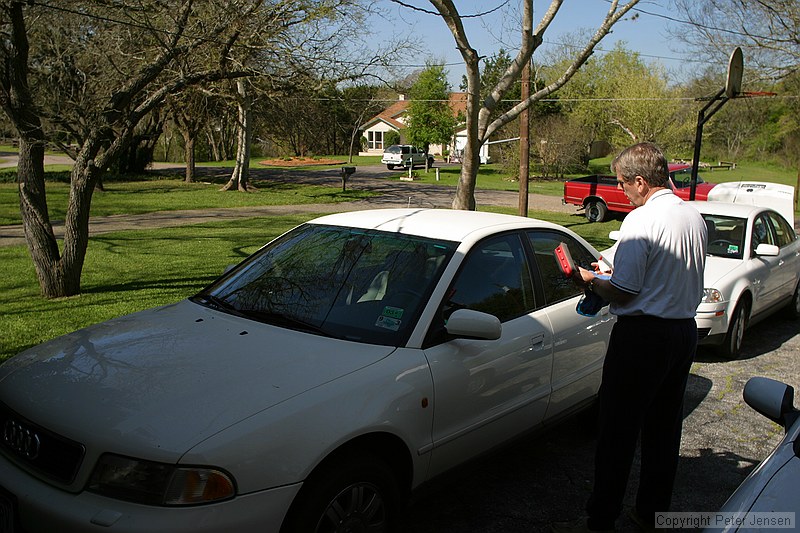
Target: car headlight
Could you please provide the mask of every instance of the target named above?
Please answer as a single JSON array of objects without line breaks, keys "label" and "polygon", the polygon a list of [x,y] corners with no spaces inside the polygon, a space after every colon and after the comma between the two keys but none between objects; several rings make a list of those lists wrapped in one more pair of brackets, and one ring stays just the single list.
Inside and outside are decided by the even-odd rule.
[{"label": "car headlight", "polygon": [[231,498],[236,493],[232,477],[217,468],[179,466],[125,457],[112,454],[105,454],[100,457],[90,479],[87,490],[110,497],[144,504],[172,506],[204,504]]},{"label": "car headlight", "polygon": [[718,303],[724,301],[722,293],[719,290],[711,288],[705,288],[703,294],[702,303]]}]

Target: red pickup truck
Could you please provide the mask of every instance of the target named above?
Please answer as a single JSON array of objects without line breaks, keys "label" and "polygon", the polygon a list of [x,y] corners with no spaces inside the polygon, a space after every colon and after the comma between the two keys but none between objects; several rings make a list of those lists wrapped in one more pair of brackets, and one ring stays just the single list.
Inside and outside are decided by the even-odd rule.
[{"label": "red pickup truck", "polygon": [[[577,205],[584,209],[586,218],[592,222],[601,222],[607,219],[609,211],[628,213],[635,208],[617,185],[616,177],[609,175],[592,175],[565,181],[563,203]],[[669,168],[671,185],[676,194],[685,200],[689,200],[691,181],[691,166],[683,163],[670,163]],[[699,176],[695,194],[695,200],[707,200],[708,193],[716,184],[704,182]]]}]

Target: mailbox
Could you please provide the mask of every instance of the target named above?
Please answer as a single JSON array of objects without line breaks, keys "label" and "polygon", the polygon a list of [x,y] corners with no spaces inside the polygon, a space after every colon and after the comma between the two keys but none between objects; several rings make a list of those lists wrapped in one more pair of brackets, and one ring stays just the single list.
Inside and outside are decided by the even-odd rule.
[{"label": "mailbox", "polygon": [[348,177],[356,172],[356,167],[341,167],[342,192],[346,190],[346,184]]}]

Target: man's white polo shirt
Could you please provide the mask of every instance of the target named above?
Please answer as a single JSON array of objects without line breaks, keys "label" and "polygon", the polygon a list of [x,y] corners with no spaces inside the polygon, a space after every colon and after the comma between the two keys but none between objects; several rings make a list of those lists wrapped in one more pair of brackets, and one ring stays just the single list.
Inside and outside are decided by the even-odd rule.
[{"label": "man's white polo shirt", "polygon": [[638,295],[625,305],[611,303],[610,311],[618,316],[635,315],[648,315],[674,319],[694,317],[703,294],[703,272],[705,264],[707,241],[707,228],[699,212],[666,188],[656,192],[644,204],[627,215],[620,228],[620,239],[615,245],[613,274],[610,282],[620,290]]}]

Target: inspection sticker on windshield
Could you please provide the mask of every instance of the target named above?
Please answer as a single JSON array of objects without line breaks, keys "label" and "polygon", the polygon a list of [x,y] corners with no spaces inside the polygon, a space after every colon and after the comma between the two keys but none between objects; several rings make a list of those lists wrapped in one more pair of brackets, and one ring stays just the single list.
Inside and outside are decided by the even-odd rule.
[{"label": "inspection sticker on windshield", "polygon": [[737,245],[732,244],[730,245],[729,245],[727,250],[727,254],[732,255],[738,254],[739,250],[739,246]]},{"label": "inspection sticker on windshield", "polygon": [[383,310],[381,315],[376,322],[375,326],[385,328],[394,331],[398,331],[401,324],[401,320],[404,310],[401,308],[386,306]]}]

